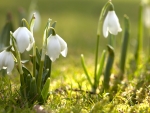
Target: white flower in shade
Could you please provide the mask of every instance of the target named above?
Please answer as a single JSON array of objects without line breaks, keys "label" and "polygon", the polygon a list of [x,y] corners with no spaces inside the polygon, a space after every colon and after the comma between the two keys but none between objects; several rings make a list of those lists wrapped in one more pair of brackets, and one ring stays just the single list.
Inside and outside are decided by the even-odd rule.
[{"label": "white flower in shade", "polygon": [[18,49],[19,52],[22,53],[26,50],[29,51],[33,46],[34,41],[35,43],[34,38],[31,32],[25,27],[19,27],[13,34],[13,35],[16,40],[17,45]]},{"label": "white flower in shade", "polygon": [[7,74],[10,74],[14,67],[14,58],[11,52],[9,52],[5,50],[1,52],[0,55],[0,71],[2,68],[5,69],[7,68]]},{"label": "white flower in shade", "polygon": [[120,33],[122,30],[120,26],[120,25],[117,15],[116,16],[115,11],[108,11],[108,12],[104,21],[103,28],[103,33],[104,37],[107,37],[108,36],[108,32],[109,32],[114,35],[117,35],[119,31]]},{"label": "white flower in shade", "polygon": [[67,56],[67,52],[68,48],[67,50],[67,44],[60,36],[56,34],[57,35],[50,35],[47,40],[47,53],[52,62],[54,62],[58,57],[59,59],[59,55],[62,54],[62,56],[66,57]]}]

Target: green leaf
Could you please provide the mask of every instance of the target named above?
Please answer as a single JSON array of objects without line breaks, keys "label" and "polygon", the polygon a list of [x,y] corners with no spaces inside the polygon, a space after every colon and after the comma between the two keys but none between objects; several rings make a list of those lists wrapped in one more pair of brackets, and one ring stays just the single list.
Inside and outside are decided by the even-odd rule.
[{"label": "green leaf", "polygon": [[22,66],[23,73],[25,82],[26,82],[26,77],[29,75],[31,75],[30,71],[24,66]]},{"label": "green leaf", "polygon": [[43,83],[44,85],[48,77],[50,77],[51,71],[51,63],[52,63],[49,57],[50,56],[45,55],[44,68],[43,79]]},{"label": "green leaf", "polygon": [[45,103],[48,97],[48,95],[50,84],[50,76],[46,81],[46,83],[45,83],[43,88],[41,92],[42,97],[44,100]]},{"label": "green leaf", "polygon": [[[36,69],[38,72],[39,68],[39,64],[36,60]],[[32,63],[33,65],[33,56],[31,54],[30,57]]]},{"label": "green leaf", "polygon": [[22,66],[22,68],[25,75],[26,73],[26,77],[29,73],[31,75],[30,71],[24,66]]},{"label": "green leaf", "polygon": [[38,95],[37,94],[37,87],[35,78],[34,76],[31,80],[30,85],[29,97],[29,101],[32,103],[35,101]]},{"label": "green leaf", "polygon": [[36,60],[39,65],[41,58],[41,54],[36,46]]},{"label": "green leaf", "polygon": [[92,88],[93,85],[89,75],[87,70],[86,67],[84,59],[84,55],[82,53],[81,56],[81,63],[83,68],[88,81],[89,81],[89,82]]},{"label": "green leaf", "polygon": [[15,31],[13,29],[13,25],[11,19],[9,19],[7,23],[5,25],[1,33],[0,38],[0,50],[1,50],[6,47],[10,45],[10,31]]},{"label": "green leaf", "polygon": [[114,50],[112,46],[108,45],[107,48],[108,46],[108,54],[109,52],[108,57],[105,70],[104,77],[104,88],[105,90],[109,89],[109,84],[111,72],[114,60],[114,56],[115,58],[114,54]]},{"label": "green leaf", "polygon": [[49,76],[49,69],[44,69],[42,77],[42,89],[46,81]]},{"label": "green leaf", "polygon": [[99,84],[99,81],[100,77],[102,74],[105,61],[106,56],[106,52],[107,51],[103,50],[101,57],[99,66],[97,75],[96,88]]},{"label": "green leaf", "polygon": [[29,73],[26,78],[26,95],[29,95],[30,87],[30,83],[32,79],[32,77]]},{"label": "green leaf", "polygon": [[[129,19],[125,14],[124,19],[124,28],[125,30],[124,31],[122,45],[121,53],[120,62],[120,68],[122,75],[124,73],[125,65],[126,57],[127,53],[127,49],[129,40],[129,29],[130,31],[129,26],[130,28],[129,23]],[[121,80],[123,78],[122,76]]]}]

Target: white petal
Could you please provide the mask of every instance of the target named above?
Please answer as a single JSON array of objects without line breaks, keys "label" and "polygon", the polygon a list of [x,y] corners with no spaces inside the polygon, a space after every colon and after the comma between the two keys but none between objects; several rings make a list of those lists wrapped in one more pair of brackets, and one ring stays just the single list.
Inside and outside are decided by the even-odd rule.
[{"label": "white petal", "polygon": [[67,51],[68,51],[67,47],[67,43],[58,35],[56,35],[59,41],[61,48],[61,52],[62,56],[66,57],[67,55]]},{"label": "white petal", "polygon": [[25,27],[19,27],[13,34],[13,35],[15,38],[17,42],[18,49],[20,53],[23,53],[26,49],[29,50],[32,48],[32,45],[34,41],[34,39],[30,31]]},{"label": "white petal", "polygon": [[15,38],[16,39],[17,38],[20,31],[22,27],[20,27],[14,31],[13,35]]},{"label": "white petal", "polygon": [[116,16],[115,11],[109,11],[108,14],[109,21],[108,22],[108,29],[111,34],[117,35],[118,33],[119,32],[123,30],[121,29],[117,15]]},{"label": "white petal", "polygon": [[104,37],[107,37],[108,35],[108,30],[111,34],[116,35],[117,35],[119,31],[120,33],[122,30],[120,26],[120,25],[117,15],[116,16],[115,11],[108,11],[108,12],[104,21],[103,28],[103,33]]},{"label": "white petal", "polygon": [[108,13],[104,21],[103,26],[103,34],[106,39],[108,36],[108,20],[109,22],[108,17],[109,19]]},{"label": "white petal", "polygon": [[24,33],[26,32],[20,31],[20,34],[18,34],[18,38],[17,39],[16,38],[17,42],[18,49],[20,53],[23,53],[28,46],[30,42],[28,34]]},{"label": "white petal", "polygon": [[68,48],[66,48],[61,52],[62,56],[66,57],[67,56]]},{"label": "white petal", "polygon": [[4,50],[4,51],[0,53],[0,69],[3,69],[1,68],[6,69],[7,67],[7,72],[8,74],[11,73],[12,70],[14,66],[14,60],[13,56],[11,52],[8,52]]},{"label": "white petal", "polygon": [[0,54],[0,71],[2,69],[3,65],[3,60],[4,62],[3,57],[3,52],[4,52],[3,50]]},{"label": "white petal", "polygon": [[7,74],[10,74],[12,71],[14,67],[14,61],[13,56],[9,51],[9,53],[6,59],[5,60],[5,65],[7,68]]},{"label": "white petal", "polygon": [[35,42],[34,38],[31,33],[30,31],[29,33],[29,37],[30,35],[29,40],[30,42],[27,48],[25,49],[28,51],[30,51],[33,46],[34,42]]},{"label": "white petal", "polygon": [[52,61],[53,63],[58,57],[59,59],[59,57],[61,50],[60,44],[57,37],[56,36],[52,36],[52,35],[48,37],[47,42],[48,40],[47,47],[47,53],[50,58]]}]

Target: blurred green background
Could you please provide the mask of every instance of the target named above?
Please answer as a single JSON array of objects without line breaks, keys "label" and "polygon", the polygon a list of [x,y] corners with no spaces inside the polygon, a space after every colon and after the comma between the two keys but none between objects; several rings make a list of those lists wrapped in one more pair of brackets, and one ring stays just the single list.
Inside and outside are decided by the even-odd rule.
[{"label": "blurred green background", "polygon": [[[89,55],[93,55],[95,51],[97,25],[100,13],[102,8],[107,1],[108,0],[37,0],[37,9],[39,12],[41,16],[41,26],[39,31],[38,32],[34,32],[34,36],[38,47],[41,47],[42,43],[41,44],[44,28],[47,22],[48,18],[50,18],[54,21],[57,21],[56,30],[57,34],[58,34],[67,42],[68,46],[68,57],[70,56],[71,57],[80,58],[80,54]],[[131,47],[130,50],[131,50],[135,43],[137,35],[137,29],[138,11],[140,0],[112,0],[113,3],[115,8],[116,14],[118,15],[120,23],[122,28],[124,27],[123,22],[123,15],[126,14],[129,16],[131,25],[131,37],[129,46]],[[4,25],[6,21],[6,15],[8,12],[12,14],[12,16],[14,24],[14,28],[17,29],[19,25],[19,21],[21,21],[18,17],[18,9],[23,8],[27,16],[29,12],[29,9],[31,1],[29,0],[0,0],[0,31]],[[106,46],[108,42],[108,39],[103,38],[103,35],[100,40],[100,50],[101,52]],[[116,36],[117,41],[116,42],[116,49],[119,49],[121,44],[121,39],[123,31]]]}]

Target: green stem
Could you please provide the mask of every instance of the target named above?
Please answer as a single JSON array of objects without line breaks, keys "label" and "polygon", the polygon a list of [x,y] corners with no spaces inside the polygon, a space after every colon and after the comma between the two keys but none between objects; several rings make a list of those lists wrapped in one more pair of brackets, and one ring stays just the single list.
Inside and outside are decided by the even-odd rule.
[{"label": "green stem", "polygon": [[150,26],[148,29],[147,27],[148,35],[148,47],[147,51],[148,55],[147,53],[148,57],[149,55],[148,60],[150,57]]},{"label": "green stem", "polygon": [[13,32],[10,32],[10,36],[12,41],[12,44],[14,48],[15,52],[18,65],[18,69],[20,74],[20,78],[21,86],[23,86],[23,91],[25,99],[26,97],[25,83],[23,73],[21,61],[20,55],[18,50],[17,47],[15,39],[12,33]]},{"label": "green stem", "polygon": [[120,65],[121,75],[122,73],[121,78],[122,80],[123,78],[123,77],[125,66],[126,57],[127,53],[127,49],[129,40],[129,29],[130,31],[129,24],[129,19],[125,14],[124,19],[124,26],[125,26],[124,30],[125,28],[123,36],[122,47],[120,61]]},{"label": "green stem", "polygon": [[137,45],[135,55],[135,57],[137,65],[139,64],[139,62],[140,58],[139,58],[142,51],[143,39],[143,17],[142,19],[143,15],[142,17],[143,13],[142,14],[143,10],[143,6],[141,5],[139,9],[139,15],[138,19],[139,17],[138,22],[138,34]]},{"label": "green stem", "polygon": [[110,33],[109,34],[109,45],[111,45],[114,49],[115,45],[115,43],[116,39],[115,41],[115,36]]},{"label": "green stem", "polygon": [[37,80],[37,91],[40,97],[41,88],[41,84],[43,71],[44,61],[41,60],[40,65],[40,67]]},{"label": "green stem", "polygon": [[98,58],[98,54],[99,44],[99,40],[100,36],[98,34],[97,36],[97,40],[96,47],[95,60],[95,64],[94,77],[94,83],[93,90],[96,90],[96,86],[97,76],[97,70]]},{"label": "green stem", "polygon": [[37,79],[37,91],[40,96],[41,88],[42,77],[44,64],[46,49],[46,42],[43,46],[41,59],[40,63],[40,67]]},{"label": "green stem", "polygon": [[36,75],[36,47],[34,42],[33,47],[33,77],[37,76]]},{"label": "green stem", "polygon": [[98,56],[99,42],[101,32],[100,34],[101,30],[101,28],[103,21],[103,19],[105,15],[106,10],[109,8],[111,10],[113,10],[113,3],[112,5],[111,1],[110,1],[106,3],[103,8],[100,15],[98,23],[97,34],[96,50],[95,55],[95,63],[94,76],[94,81],[93,90],[96,91],[97,86],[96,88],[97,74],[97,68],[98,60]]},{"label": "green stem", "polygon": [[48,21],[46,27],[44,31],[43,40],[43,45],[41,59],[40,63],[40,67],[39,72],[37,78],[37,88],[38,96],[40,96],[41,90],[42,79],[43,71],[45,56],[47,44],[48,30],[48,29],[50,26],[51,19],[48,19]]},{"label": "green stem", "polygon": [[[37,76],[36,75],[36,50],[35,41],[33,44],[33,77]],[[30,23],[30,28],[29,29],[33,36],[33,30],[35,22],[35,15],[33,13]]]},{"label": "green stem", "polygon": [[43,39],[43,44],[42,53],[41,57],[40,66],[39,72],[37,78],[37,88],[38,96],[40,96],[41,88],[42,77],[44,64],[45,57],[47,42],[47,38],[46,40],[47,34],[47,27],[44,32]]}]

